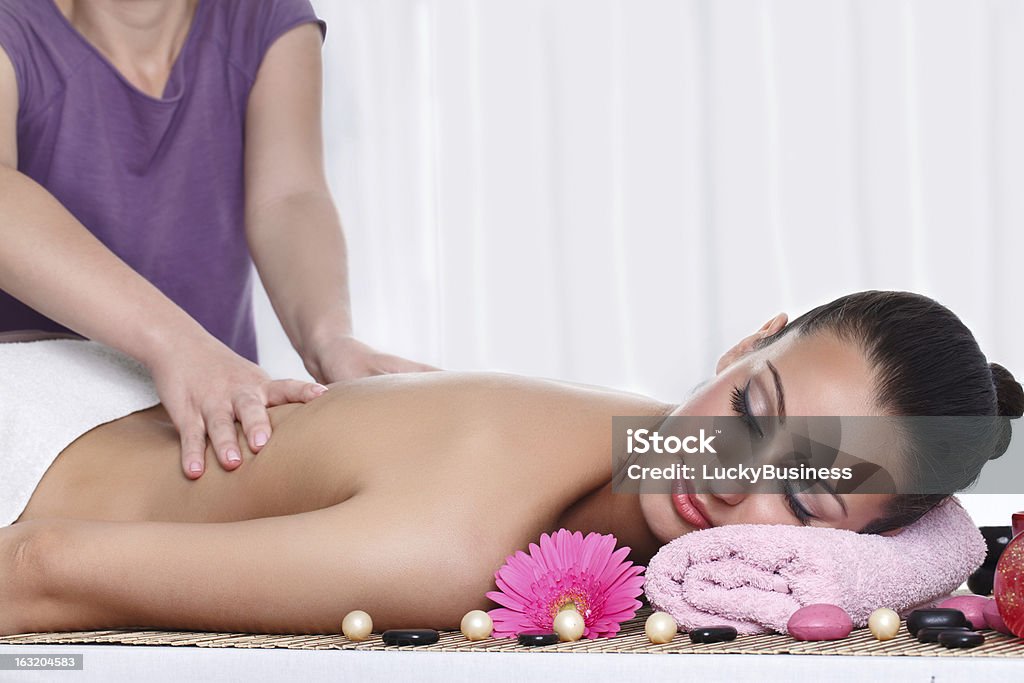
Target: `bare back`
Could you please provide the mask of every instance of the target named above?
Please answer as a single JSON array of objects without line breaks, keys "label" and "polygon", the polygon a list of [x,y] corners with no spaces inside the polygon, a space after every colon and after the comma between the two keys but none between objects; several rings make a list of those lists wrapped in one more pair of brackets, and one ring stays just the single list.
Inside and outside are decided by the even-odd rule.
[{"label": "bare back", "polygon": [[611,480],[610,428],[612,415],[658,414],[669,407],[635,395],[509,375],[445,372],[377,377],[332,386],[328,394],[308,404],[293,404],[271,409],[274,437],[258,456],[246,451],[243,466],[232,473],[213,467],[198,482],[184,479],[177,465],[178,437],[160,405],[96,428],[65,449],[40,484],[20,520],[56,517],[126,521],[224,522],[303,513],[339,504],[355,497],[409,510],[409,516],[445,515],[454,526],[490,516],[506,520],[500,527],[508,551],[535,539],[540,530],[552,527],[570,507]]}]

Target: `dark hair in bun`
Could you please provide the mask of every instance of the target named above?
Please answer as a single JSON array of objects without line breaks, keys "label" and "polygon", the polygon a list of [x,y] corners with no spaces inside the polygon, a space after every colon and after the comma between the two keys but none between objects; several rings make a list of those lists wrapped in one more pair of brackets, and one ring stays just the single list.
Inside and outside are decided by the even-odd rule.
[{"label": "dark hair in bun", "polygon": [[[839,298],[801,315],[776,334],[761,341],[763,347],[790,333],[828,332],[859,345],[875,371],[876,402],[888,414],[898,416],[1000,416],[1013,419],[1024,414],[1024,390],[1005,367],[988,361],[971,332],[952,311],[930,298],[915,293],[895,291],[864,291]],[[910,466],[918,471],[951,473],[948,491],[960,491],[975,481],[985,461],[999,457],[1007,450],[1012,432],[1009,419],[992,421],[983,431],[948,435],[944,448],[933,448],[923,442],[910,444]],[[949,496],[942,494],[902,494],[895,496],[884,517],[869,524],[862,532],[877,533],[898,528],[913,522]]]},{"label": "dark hair in bun", "polygon": [[997,398],[998,414],[1010,418],[1016,418],[1024,415],[1024,388],[1006,368],[996,363],[990,363],[989,366]]}]

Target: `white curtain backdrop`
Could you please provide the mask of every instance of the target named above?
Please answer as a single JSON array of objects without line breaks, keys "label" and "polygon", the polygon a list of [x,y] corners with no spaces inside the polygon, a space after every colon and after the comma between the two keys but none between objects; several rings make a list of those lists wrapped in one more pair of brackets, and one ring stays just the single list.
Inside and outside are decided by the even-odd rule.
[{"label": "white curtain backdrop", "polygon": [[[1024,377],[1023,316],[1017,285],[1024,219],[1024,3],[1020,0],[324,0],[313,3],[330,27],[324,49],[328,172],[348,237],[356,327],[360,337],[382,348],[449,368],[503,370],[622,387],[673,401],[709,375],[720,352],[781,310],[794,315],[846,292],[870,288],[910,289],[936,297],[965,319],[990,357]],[[304,375],[261,291],[257,303],[263,364],[275,375]],[[1019,496],[988,506],[1002,523]]]}]

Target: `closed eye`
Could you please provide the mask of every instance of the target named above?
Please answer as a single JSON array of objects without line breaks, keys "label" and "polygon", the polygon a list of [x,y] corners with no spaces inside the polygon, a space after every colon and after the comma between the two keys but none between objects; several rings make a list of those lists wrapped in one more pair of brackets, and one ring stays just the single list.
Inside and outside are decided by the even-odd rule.
[{"label": "closed eye", "polygon": [[756,432],[759,437],[764,437],[763,431],[753,415],[750,406],[749,394],[750,386],[750,379],[742,390],[738,386],[734,386],[731,395],[731,406],[735,413],[745,421],[752,432]]},{"label": "closed eye", "polygon": [[791,481],[787,481],[784,494],[787,505],[795,518],[799,521],[801,525],[805,526],[809,525],[810,520],[817,518],[807,510],[798,500],[793,489],[793,485]]}]

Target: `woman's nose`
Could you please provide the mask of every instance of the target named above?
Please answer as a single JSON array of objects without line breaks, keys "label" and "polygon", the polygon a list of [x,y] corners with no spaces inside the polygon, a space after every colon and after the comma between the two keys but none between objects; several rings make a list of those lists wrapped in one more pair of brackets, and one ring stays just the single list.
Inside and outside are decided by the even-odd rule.
[{"label": "woman's nose", "polygon": [[747,494],[743,493],[712,493],[711,495],[715,498],[730,506],[735,506],[744,500]]}]

